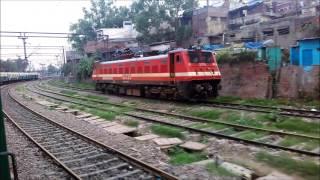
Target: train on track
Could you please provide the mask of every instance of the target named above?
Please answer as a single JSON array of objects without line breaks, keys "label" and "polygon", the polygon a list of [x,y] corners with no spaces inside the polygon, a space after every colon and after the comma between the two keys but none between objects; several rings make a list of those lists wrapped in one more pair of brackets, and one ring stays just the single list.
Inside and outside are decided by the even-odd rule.
[{"label": "train on track", "polygon": [[178,50],[169,51],[168,54],[146,57],[135,58],[113,61],[99,62],[95,62],[92,78],[96,83],[96,90],[107,92],[113,94],[128,95],[150,97],[159,97],[169,99],[204,99],[210,97],[216,97],[218,94],[219,85],[221,78],[221,74],[214,53],[210,51],[191,49],[176,49]]},{"label": "train on track", "polygon": [[21,81],[36,80],[39,78],[39,73],[33,72],[0,72],[0,85],[7,84],[9,83]]}]

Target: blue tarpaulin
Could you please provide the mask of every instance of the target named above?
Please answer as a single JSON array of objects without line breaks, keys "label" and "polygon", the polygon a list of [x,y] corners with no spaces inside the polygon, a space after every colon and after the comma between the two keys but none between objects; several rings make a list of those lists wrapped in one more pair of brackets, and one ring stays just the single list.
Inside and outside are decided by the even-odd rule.
[{"label": "blue tarpaulin", "polygon": [[246,44],[245,42],[245,46],[244,44],[245,48],[252,49],[258,49],[263,47],[263,43],[261,42],[247,42]]},{"label": "blue tarpaulin", "polygon": [[207,45],[204,45],[203,44],[202,49],[207,50],[212,50],[210,51],[215,50],[219,49],[224,48],[224,46],[219,44],[205,44]]}]

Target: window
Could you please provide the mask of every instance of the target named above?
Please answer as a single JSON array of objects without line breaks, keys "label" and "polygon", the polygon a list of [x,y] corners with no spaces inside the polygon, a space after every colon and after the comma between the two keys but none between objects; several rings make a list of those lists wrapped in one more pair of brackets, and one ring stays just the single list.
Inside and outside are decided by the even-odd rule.
[{"label": "window", "polygon": [[179,55],[177,55],[176,58],[176,63],[181,63],[181,60]]},{"label": "window", "polygon": [[277,29],[277,30],[279,34],[279,35],[283,35],[291,33],[290,32],[290,31],[289,27],[283,27],[285,28],[281,28]]},{"label": "window", "polygon": [[195,51],[189,51],[189,56],[191,64],[192,63],[212,63],[213,61],[213,57],[211,52],[207,52]]}]

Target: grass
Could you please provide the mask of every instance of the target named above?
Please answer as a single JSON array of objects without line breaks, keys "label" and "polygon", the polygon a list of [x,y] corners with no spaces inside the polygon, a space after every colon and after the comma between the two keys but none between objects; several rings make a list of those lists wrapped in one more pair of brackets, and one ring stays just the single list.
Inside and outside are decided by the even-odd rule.
[{"label": "grass", "polygon": [[177,148],[173,148],[169,153],[170,160],[169,162],[174,165],[180,165],[187,164],[203,160],[207,159],[206,158],[206,154],[199,152],[187,152],[181,148],[175,147]]},{"label": "grass", "polygon": [[278,144],[282,146],[288,147],[299,144],[305,141],[305,139],[293,137],[286,137]]},{"label": "grass", "polygon": [[85,97],[90,99],[101,100],[103,101],[108,100],[106,99],[108,98],[94,95],[87,95]]},{"label": "grass", "polygon": [[280,122],[275,123],[274,126],[275,127],[277,128],[286,130],[296,132],[307,134],[316,135],[314,136],[319,136],[320,132],[320,128],[319,123],[313,122],[306,122],[301,119],[302,118],[297,118],[281,117],[278,121]]},{"label": "grass", "polygon": [[17,90],[15,91],[21,92],[25,91],[25,86],[20,85],[15,88]]},{"label": "grass", "polygon": [[320,141],[318,140],[307,140],[303,138],[299,138],[295,137],[296,138],[290,137],[285,137],[279,144],[283,146],[288,147],[293,146],[299,144],[303,145],[303,149],[310,151],[315,149],[316,148],[320,146]]},{"label": "grass", "polygon": [[165,136],[170,137],[184,138],[184,134],[183,136],[182,131],[181,129],[168,126],[160,125],[152,125],[151,128],[152,132],[156,134]]},{"label": "grass", "polygon": [[285,155],[277,156],[275,156],[265,152],[260,152],[256,154],[256,159],[278,169],[279,169],[289,174],[295,174],[300,176],[308,180],[318,180],[320,176],[320,165],[315,163],[311,161],[306,161],[308,160],[301,161],[295,160]]},{"label": "grass", "polygon": [[77,94],[77,92],[70,91],[66,90],[61,90],[60,93],[72,96]]},{"label": "grass", "polygon": [[102,111],[94,109],[89,109],[88,112],[95,115],[107,120],[113,120],[115,118],[116,114],[116,113],[108,111]]},{"label": "grass", "polygon": [[262,127],[263,125],[263,124],[260,120],[254,119],[247,117],[238,115],[240,114],[238,113],[230,113],[226,116],[225,120],[235,124],[245,125],[247,126],[258,127]]},{"label": "grass", "polygon": [[240,97],[228,96],[218,96],[218,97],[213,100],[213,101],[223,103],[233,103],[238,101],[242,99]]},{"label": "grass", "polygon": [[218,166],[213,163],[208,163],[206,166],[206,168],[208,171],[209,172],[212,174],[216,175],[217,176],[230,177],[234,177],[237,176],[220,166]]},{"label": "grass", "polygon": [[305,106],[316,107],[320,107],[320,101],[312,99],[308,99],[308,98],[296,100],[280,99],[263,99],[251,98],[243,99],[239,97],[233,96],[220,96],[212,100],[215,102],[226,103],[232,103],[247,104],[252,105],[271,106],[275,106],[273,107],[280,106],[290,106],[301,107]]},{"label": "grass", "polygon": [[214,119],[212,120],[219,119],[220,115],[221,117],[222,112],[220,111],[215,110],[211,110],[209,111],[192,111],[190,114],[190,115],[203,118],[210,119]]},{"label": "grass", "polygon": [[94,89],[95,85],[94,83],[82,82],[77,82],[73,83],[69,83],[75,87],[85,89]]},{"label": "grass", "polygon": [[237,137],[249,140],[252,140],[260,138],[266,135],[265,133],[250,131],[243,131],[242,133],[238,134],[238,135]]},{"label": "grass", "polygon": [[132,120],[128,120],[124,122],[125,125],[133,127],[138,127],[139,123],[140,122]]}]

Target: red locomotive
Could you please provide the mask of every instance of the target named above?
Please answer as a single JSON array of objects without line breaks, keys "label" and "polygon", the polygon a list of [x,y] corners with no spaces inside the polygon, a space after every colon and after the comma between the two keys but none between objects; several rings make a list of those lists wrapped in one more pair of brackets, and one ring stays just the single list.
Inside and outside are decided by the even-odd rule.
[{"label": "red locomotive", "polygon": [[181,49],[171,51],[167,54],[147,57],[135,58],[115,61],[99,62],[95,63],[92,78],[96,83],[96,89],[105,92],[117,94],[152,97],[157,97],[177,99],[195,99],[211,97],[216,97],[218,94],[218,88],[221,76],[214,54],[210,51]]}]

